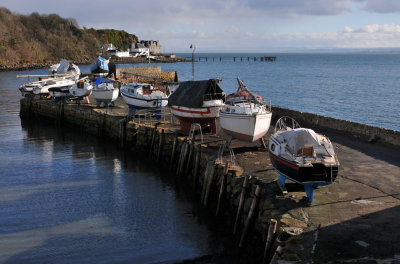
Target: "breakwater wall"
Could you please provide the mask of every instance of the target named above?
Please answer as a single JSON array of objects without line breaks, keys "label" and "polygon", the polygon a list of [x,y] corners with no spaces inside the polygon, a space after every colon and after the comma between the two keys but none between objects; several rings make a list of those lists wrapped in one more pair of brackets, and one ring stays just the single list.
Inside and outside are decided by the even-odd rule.
[{"label": "breakwater wall", "polygon": [[[277,218],[284,224],[281,229],[299,235],[312,227],[285,214],[288,208],[282,205],[284,198],[279,197],[280,190],[276,182],[276,175],[272,174],[268,177],[261,180],[251,175],[243,175],[243,171],[235,165],[228,162],[217,161],[216,156],[219,145],[215,143],[216,139],[200,141],[178,136],[177,132],[170,129],[170,124],[164,123],[141,124],[136,122],[127,122],[124,115],[117,115],[85,105],[67,104],[54,103],[49,100],[36,100],[25,98],[20,100],[20,116],[24,118],[54,122],[55,124],[69,126],[84,133],[89,133],[110,140],[118,141],[121,147],[134,151],[152,159],[157,166],[161,166],[183,181],[187,181],[187,186],[197,193],[201,203],[209,211],[217,217],[226,217],[227,227],[232,229],[232,235],[237,240],[238,248],[245,248],[250,245],[255,259],[263,257],[264,244],[267,239],[269,223],[273,219]],[[269,244],[264,257],[266,264],[274,251],[274,242],[277,236],[270,229]],[[299,250],[300,244],[296,243],[287,247],[286,252],[290,252],[289,256],[295,255],[295,258],[300,259],[296,254]]]},{"label": "breakwater wall", "polygon": [[323,116],[315,114],[309,113],[286,109],[278,107],[273,107],[273,118],[276,118],[284,116],[289,116],[298,121],[301,126],[312,128],[319,130],[332,131],[360,139],[366,141],[379,143],[396,147],[400,147],[400,132],[393,130],[377,127],[359,123]]},{"label": "breakwater wall", "polygon": [[[267,165],[261,169],[262,176],[249,174],[242,168],[228,159],[220,160],[217,155],[219,147],[222,141],[214,136],[210,137],[205,136],[202,142],[197,135],[196,139],[179,136],[176,126],[168,121],[145,122],[136,120],[128,121],[125,117],[127,111],[117,111],[117,109],[101,109],[88,105],[67,104],[55,103],[49,100],[37,100],[26,98],[20,100],[20,113],[22,118],[49,121],[59,125],[66,125],[82,132],[118,142],[120,147],[136,152],[153,161],[155,165],[162,167],[172,175],[185,184],[197,197],[203,207],[217,218],[222,218],[226,223],[226,228],[232,230],[232,238],[240,250],[246,250],[248,257],[258,263],[270,263],[274,258],[305,263],[313,259],[315,244],[315,234],[319,234],[319,220],[307,211],[307,202],[301,197],[290,194],[283,195],[276,182],[278,175],[269,162],[266,151],[246,150],[246,155],[250,161],[246,166],[259,166],[260,160]],[[289,115],[305,126],[311,125],[316,128],[340,130],[341,126],[349,126],[347,121],[335,123],[335,119],[273,107],[275,117]],[[353,130],[345,127],[347,133],[360,135],[368,141],[369,135],[359,128]],[[282,254],[275,254],[277,249],[283,249]],[[317,214],[317,218],[329,213]],[[395,140],[389,144],[397,144]]]}]

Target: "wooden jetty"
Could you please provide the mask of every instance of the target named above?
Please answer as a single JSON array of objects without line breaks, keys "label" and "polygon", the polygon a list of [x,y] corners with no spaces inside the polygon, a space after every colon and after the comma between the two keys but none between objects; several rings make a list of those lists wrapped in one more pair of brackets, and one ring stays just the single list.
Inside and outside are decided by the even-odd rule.
[{"label": "wooden jetty", "polygon": [[[234,62],[238,61],[242,62],[247,61],[257,61],[274,62],[278,59],[277,58],[276,56],[271,56],[251,57],[235,57],[235,56],[231,58]],[[203,61],[208,62],[213,62],[217,61],[221,62],[227,60],[231,60],[230,58],[224,57],[215,57],[199,56],[195,56],[193,59],[194,61],[199,62]],[[192,61],[192,57],[186,57],[185,60],[188,61]]]}]

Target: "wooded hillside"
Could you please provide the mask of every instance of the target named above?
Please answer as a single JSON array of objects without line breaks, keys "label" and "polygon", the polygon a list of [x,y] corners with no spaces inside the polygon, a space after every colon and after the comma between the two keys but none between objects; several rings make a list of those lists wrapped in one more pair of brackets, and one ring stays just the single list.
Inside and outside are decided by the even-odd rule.
[{"label": "wooded hillside", "polygon": [[13,13],[5,8],[0,8],[0,70],[47,66],[48,65],[59,62],[61,58],[77,63],[85,63],[92,62],[101,51],[102,44],[111,43],[120,49],[125,50],[133,43],[137,43],[138,39],[135,35],[123,31],[108,29],[97,30],[92,28],[88,29],[79,27],[75,19],[71,18],[65,19],[56,14],[42,15],[35,13],[28,15],[22,15]]}]

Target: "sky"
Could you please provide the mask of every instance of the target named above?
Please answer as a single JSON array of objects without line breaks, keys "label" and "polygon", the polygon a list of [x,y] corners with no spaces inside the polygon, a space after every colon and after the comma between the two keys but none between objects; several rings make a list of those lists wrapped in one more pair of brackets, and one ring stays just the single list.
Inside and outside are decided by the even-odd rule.
[{"label": "sky", "polygon": [[65,18],[74,18],[81,28],[110,29],[124,30],[137,36],[141,40],[159,40],[164,53],[191,52],[190,45],[196,46],[196,52],[280,52],[352,49],[400,48],[400,0],[394,0],[139,0],[114,0],[110,1],[100,0],[93,1],[85,0],[2,0],[0,5],[18,14],[30,14],[36,11],[40,14],[57,14]]}]

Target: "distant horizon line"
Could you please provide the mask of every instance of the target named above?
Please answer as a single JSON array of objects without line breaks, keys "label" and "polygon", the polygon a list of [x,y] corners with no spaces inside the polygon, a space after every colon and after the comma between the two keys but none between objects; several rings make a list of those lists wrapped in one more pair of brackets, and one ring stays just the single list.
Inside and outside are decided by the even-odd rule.
[{"label": "distant horizon line", "polygon": [[[281,50],[259,51],[229,51],[207,50],[195,52],[194,53],[195,54],[210,53],[215,54],[244,53],[248,54],[271,53],[282,53],[280,54],[289,53],[293,54],[298,53],[400,53],[400,47],[392,48],[331,48],[309,49],[297,49]],[[169,52],[164,52],[165,54],[172,53],[192,53],[191,51],[183,51],[179,51]]]}]

